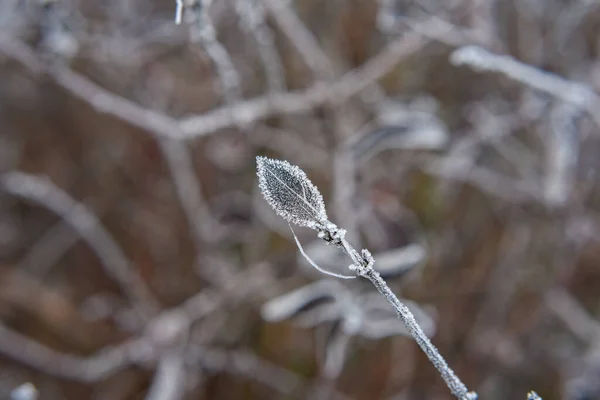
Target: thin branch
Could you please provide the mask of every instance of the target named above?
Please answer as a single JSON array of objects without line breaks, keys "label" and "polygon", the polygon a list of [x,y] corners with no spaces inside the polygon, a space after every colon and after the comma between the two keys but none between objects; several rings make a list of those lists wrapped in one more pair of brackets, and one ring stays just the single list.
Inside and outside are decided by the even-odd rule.
[{"label": "thin branch", "polygon": [[292,43],[317,79],[330,80],[333,76],[333,68],[327,55],[321,48],[315,36],[306,28],[304,24],[285,2],[280,0],[261,0],[280,28]]},{"label": "thin branch", "polygon": [[576,107],[587,111],[596,124],[600,127],[600,99],[594,91],[585,85],[568,80],[558,75],[550,73],[521,62],[507,55],[495,55],[478,46],[465,46],[454,51],[449,58],[454,65],[467,65],[477,70],[482,71],[498,72],[512,79],[527,85],[535,89],[549,94]]},{"label": "thin branch", "polygon": [[[368,87],[373,83],[394,69],[398,63],[420,50],[429,41],[420,35],[413,32],[387,45],[382,51],[360,67],[347,73],[337,81],[329,84],[317,84],[306,90],[268,95],[215,109],[199,115],[178,120],[139,105],[134,102],[114,94],[83,76],[65,67],[43,68],[55,81],[59,85],[76,97],[92,106],[96,111],[109,114],[156,135],[177,138],[194,138],[207,135],[219,130],[242,124],[247,124],[280,114],[295,114],[305,112],[328,103],[341,104]],[[17,47],[36,60],[38,66],[43,64],[28,46],[15,38],[0,37],[0,50],[19,60],[12,47]]]},{"label": "thin branch", "polygon": [[[365,258],[363,249],[362,266],[357,265],[357,271],[359,275],[371,281],[376,288],[386,299],[391,304],[398,316],[403,322],[410,333],[434,366],[440,373],[446,384],[454,396],[461,400],[474,400],[478,396],[473,392],[469,392],[467,388],[450,367],[416,321],[414,316],[410,310],[406,307],[390,289],[385,281],[378,272],[374,270],[372,266],[374,259],[369,259],[370,253]],[[358,252],[342,239],[344,243],[343,247],[353,260],[358,256]],[[365,261],[369,262],[365,265]]]},{"label": "thin branch", "polygon": [[208,56],[211,60],[218,75],[221,85],[226,104],[231,104],[241,98],[240,77],[232,61],[231,57],[223,45],[218,41],[215,28],[209,13],[210,0],[196,0],[190,10],[194,15],[195,21],[193,21],[190,27],[190,36],[192,41],[200,43]]},{"label": "thin branch", "polygon": [[62,220],[46,231],[42,237],[33,244],[29,249],[27,253],[19,263],[22,268],[39,277],[45,275],[50,269],[54,265],[79,241],[79,237],[68,223]]},{"label": "thin branch", "polygon": [[347,73],[337,81],[330,84],[318,84],[304,91],[298,91],[272,95],[261,97],[228,107],[223,107],[201,115],[185,118],[179,123],[185,137],[190,138],[207,135],[217,130],[233,126],[239,123],[249,123],[270,117],[279,114],[292,114],[305,112],[328,103],[339,104],[344,103],[349,98],[357,94],[374,82],[387,74],[401,61],[420,50],[427,40],[414,33],[409,33],[403,38],[393,42],[362,66]]},{"label": "thin branch", "polygon": [[566,290],[557,288],[550,291],[545,297],[545,303],[549,310],[553,313],[579,338],[589,344],[600,343],[600,322],[594,319],[583,307],[580,303],[569,294]]},{"label": "thin branch", "polygon": [[235,8],[243,26],[244,30],[251,34],[256,43],[260,58],[264,68],[269,92],[272,93],[280,92],[285,90],[285,80],[283,63],[276,49],[274,34],[266,22],[264,7],[260,0],[235,0]]},{"label": "thin branch", "polygon": [[290,224],[288,224],[295,240],[297,246],[303,257],[318,271],[322,273],[327,275],[332,276],[343,279],[354,279],[357,277],[353,275],[344,275],[331,272],[324,269],[318,266],[305,252],[299,240]]},{"label": "thin branch", "polygon": [[81,382],[96,382],[116,373],[137,362],[143,355],[147,343],[140,339],[129,341],[115,347],[107,347],[88,357],[80,357],[59,352],[30,339],[0,324],[0,353],[14,360],[54,377]]},{"label": "thin branch", "polygon": [[111,235],[102,225],[94,213],[83,204],[76,201],[65,192],[56,186],[48,179],[20,172],[11,172],[0,175],[0,184],[11,194],[34,201],[54,212],[60,216],[74,228],[96,253],[101,260],[106,272],[117,281],[136,306],[142,317],[148,319],[159,310],[159,303],[126,257],[123,251]]},{"label": "thin branch", "polygon": [[180,25],[182,21],[184,6],[183,0],[176,0],[176,8],[174,20],[175,24]]},{"label": "thin branch", "polygon": [[576,119],[582,114],[581,110],[569,104],[561,103],[553,108],[550,119],[550,134],[548,142],[546,154],[547,165],[544,186],[544,196],[548,204],[554,206],[564,206],[569,199],[576,179],[576,170],[580,148],[580,135],[577,128]]},{"label": "thin branch", "polygon": [[146,396],[145,400],[178,400],[183,398],[185,391],[185,387],[186,371],[184,363],[184,357],[179,350],[167,352],[159,361],[158,367],[153,381]]},{"label": "thin branch", "polygon": [[105,89],[83,76],[65,67],[57,66],[47,71],[57,84],[79,99],[84,101],[92,106],[97,112],[109,114],[140,128],[161,136],[172,137],[178,137],[178,129],[177,120],[147,108],[145,108],[129,100],[115,94]]},{"label": "thin branch", "polygon": [[187,220],[190,225],[197,247],[201,242],[214,243],[220,240],[220,225],[215,221],[202,196],[202,190],[197,178],[189,150],[186,144],[179,139],[159,138],[158,141],[166,160],[170,170],[175,188]]},{"label": "thin branch", "polygon": [[[300,396],[299,388],[307,386],[308,382],[305,382],[302,377],[273,363],[263,359],[249,351],[237,350],[225,350],[212,347],[212,348],[200,346],[191,346],[189,355],[191,363],[200,363],[207,370],[218,372],[225,372],[251,379],[268,387],[286,396],[297,398],[310,398],[306,396]],[[348,400],[348,397],[337,391],[333,391],[330,398],[334,400]],[[323,385],[316,385],[315,390]]]}]

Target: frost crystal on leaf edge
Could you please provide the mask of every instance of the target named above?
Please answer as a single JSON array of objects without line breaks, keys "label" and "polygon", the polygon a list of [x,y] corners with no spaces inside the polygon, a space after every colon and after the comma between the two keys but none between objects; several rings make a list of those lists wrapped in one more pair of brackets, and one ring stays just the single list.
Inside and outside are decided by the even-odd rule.
[{"label": "frost crystal on leaf edge", "polygon": [[[317,188],[300,168],[285,161],[272,159],[257,155],[257,175],[259,179],[259,186],[266,200],[281,217],[292,223],[314,229],[328,220],[322,196]],[[300,187],[304,193],[300,193],[289,185]],[[291,199],[297,197],[296,202]],[[280,190],[275,190],[278,185]]]}]

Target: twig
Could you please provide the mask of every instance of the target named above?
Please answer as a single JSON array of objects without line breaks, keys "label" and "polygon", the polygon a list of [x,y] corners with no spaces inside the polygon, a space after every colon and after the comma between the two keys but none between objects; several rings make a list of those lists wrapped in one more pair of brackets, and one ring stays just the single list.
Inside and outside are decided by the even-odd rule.
[{"label": "twig", "polygon": [[221,129],[254,122],[279,114],[293,114],[305,112],[328,103],[340,104],[365,89],[392,70],[398,63],[421,49],[429,41],[417,33],[409,33],[402,38],[394,41],[363,65],[347,73],[338,80],[329,84],[317,84],[307,90],[273,94],[221,107],[199,115],[178,120],[139,105],[134,102],[114,94],[83,76],[65,67],[46,68],[29,47],[15,38],[0,37],[0,50],[20,60],[13,50],[16,46],[20,52],[27,52],[29,58],[36,60],[35,64],[51,75],[56,83],[76,97],[92,106],[96,111],[112,115],[156,135],[177,138],[193,138],[205,136]]},{"label": "twig", "polygon": [[544,71],[519,61],[507,55],[495,55],[478,46],[466,46],[458,49],[451,54],[450,59],[453,64],[470,66],[477,70],[503,73],[508,77],[536,89],[549,94],[561,100],[587,111],[596,124],[600,127],[600,99],[594,91],[585,85],[568,80],[555,74]]},{"label": "twig", "polygon": [[179,122],[183,136],[190,138],[207,135],[217,130],[233,126],[239,123],[249,123],[279,114],[291,114],[305,112],[329,102],[336,104],[342,103],[388,73],[402,60],[420,50],[427,41],[417,34],[410,33],[403,38],[393,42],[362,66],[347,73],[337,81],[330,84],[318,84],[304,91],[300,91],[277,94],[257,98],[235,105],[214,110],[201,115],[185,118]]},{"label": "twig", "polygon": [[212,243],[219,241],[221,236],[219,231],[220,225],[213,218],[202,196],[202,190],[196,176],[189,149],[186,144],[179,139],[163,138],[158,138],[158,142],[161,148],[170,169],[176,191],[184,212],[190,225],[197,247],[203,242]]},{"label": "twig", "polygon": [[553,108],[550,118],[550,135],[546,152],[547,156],[547,168],[544,185],[544,197],[548,204],[554,206],[563,206],[569,199],[574,184],[578,157],[580,146],[580,139],[576,121],[577,117],[582,114],[581,110],[569,104],[560,103]]},{"label": "twig", "polygon": [[133,268],[120,247],[89,208],[73,199],[65,192],[53,184],[50,180],[20,172],[11,172],[0,176],[0,184],[10,193],[36,202],[46,207],[60,216],[74,228],[98,255],[107,273],[120,284],[124,291],[131,299],[143,318],[148,319],[158,311],[159,304],[142,279]]},{"label": "twig", "polygon": [[275,43],[274,34],[265,21],[265,12],[264,7],[260,0],[235,0],[235,8],[242,23],[244,30],[250,33],[253,37],[256,43],[260,58],[264,68],[269,92],[274,93],[285,90],[285,83],[284,68],[276,48]]},{"label": "twig", "polygon": [[63,220],[61,220],[43,234],[43,236],[30,247],[27,253],[19,263],[22,268],[39,277],[44,276],[50,269],[54,265],[58,262],[67,251],[79,241],[79,237],[68,223]]},{"label": "twig", "polygon": [[[196,346],[191,346],[189,356],[190,362],[199,363],[206,369],[210,371],[222,372],[223,371],[251,379],[275,390],[284,395],[296,398],[307,398],[307,396],[299,396],[298,389],[307,385],[303,378],[288,370],[261,358],[250,351],[238,350],[226,350],[213,347]],[[348,400],[348,397],[337,391],[333,391],[331,399],[338,400]]]},{"label": "twig", "polygon": [[184,9],[184,5],[183,0],[176,0],[176,10],[174,20],[175,24],[180,25],[182,21],[182,18]]},{"label": "twig", "polygon": [[289,7],[284,1],[276,0],[260,0],[272,15],[275,21],[300,54],[317,79],[330,80],[333,76],[333,69],[329,59],[325,53],[320,47],[317,40],[293,11]]},{"label": "twig", "polygon": [[368,252],[363,249],[362,256],[359,256],[358,252],[342,238],[342,247],[352,260],[358,260],[360,264],[355,264],[359,275],[371,281],[378,291],[382,294],[395,310],[398,316],[403,322],[407,329],[435,367],[440,373],[446,384],[450,390],[458,399],[465,400],[474,400],[478,396],[473,392],[469,392],[467,388],[448,365],[437,349],[431,342],[416,321],[412,313],[397,297],[387,285],[378,272],[373,269],[374,261]]},{"label": "twig", "polygon": [[563,289],[552,289],[545,297],[545,303],[549,310],[553,312],[577,337],[589,344],[600,343],[600,322],[591,317],[585,309],[568,292]]},{"label": "twig", "polygon": [[185,372],[184,357],[178,349],[167,353],[159,360],[158,367],[153,381],[146,396],[145,400],[178,400],[182,398],[185,392]]},{"label": "twig", "polygon": [[230,104],[236,101],[241,97],[240,78],[229,54],[223,45],[218,41],[214,25],[209,14],[209,8],[212,0],[195,0],[190,8],[194,15],[195,19],[190,27],[190,32],[191,40],[200,43],[213,63],[220,80],[221,85],[226,104]]},{"label": "twig", "polygon": [[8,357],[45,373],[49,375],[65,379],[83,382],[96,382],[109,376],[144,358],[144,350],[148,344],[143,340],[139,339],[126,342],[115,347],[108,347],[101,350],[92,356],[84,358],[59,352],[30,339],[0,324],[0,353]]},{"label": "twig", "polygon": [[485,168],[473,165],[469,159],[451,158],[425,155],[417,159],[422,163],[421,169],[429,173],[442,178],[469,182],[483,191],[505,200],[512,202],[524,202],[533,200],[537,201],[540,200],[540,195],[536,189],[530,184],[521,180],[514,180]]}]

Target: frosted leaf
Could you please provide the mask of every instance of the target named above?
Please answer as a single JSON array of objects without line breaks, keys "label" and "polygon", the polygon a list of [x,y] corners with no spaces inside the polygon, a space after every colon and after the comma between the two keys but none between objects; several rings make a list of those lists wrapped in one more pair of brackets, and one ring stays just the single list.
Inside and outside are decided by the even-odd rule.
[{"label": "frosted leaf", "polygon": [[266,200],[280,216],[291,223],[315,229],[318,224],[323,224],[327,219],[323,198],[318,190],[299,167],[291,165],[286,161],[270,159],[258,156],[257,161],[257,173],[259,180],[259,186]]}]

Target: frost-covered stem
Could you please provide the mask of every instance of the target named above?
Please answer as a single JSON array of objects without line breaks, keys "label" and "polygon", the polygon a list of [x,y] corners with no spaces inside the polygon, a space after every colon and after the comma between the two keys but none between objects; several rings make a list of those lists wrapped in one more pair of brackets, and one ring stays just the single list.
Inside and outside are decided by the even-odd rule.
[{"label": "frost-covered stem", "polygon": [[438,350],[431,342],[417,323],[412,313],[397,297],[391,290],[379,273],[372,268],[367,268],[359,274],[371,281],[380,293],[385,296],[386,300],[392,305],[399,317],[403,322],[410,333],[432,363],[440,373],[453,395],[462,400],[466,400],[475,398],[472,393],[469,393],[467,388],[448,365]]},{"label": "frost-covered stem", "polygon": [[407,329],[435,367],[440,373],[446,384],[454,396],[461,400],[473,400],[477,398],[476,392],[469,392],[466,386],[448,365],[438,350],[431,342],[417,322],[413,314],[398,298],[391,290],[385,281],[373,267],[374,261],[370,254],[367,250],[363,250],[361,255],[344,239],[342,233],[342,237],[335,243],[345,251],[351,258],[357,271],[358,275],[370,280],[377,289],[394,308],[398,316],[403,322]]}]

